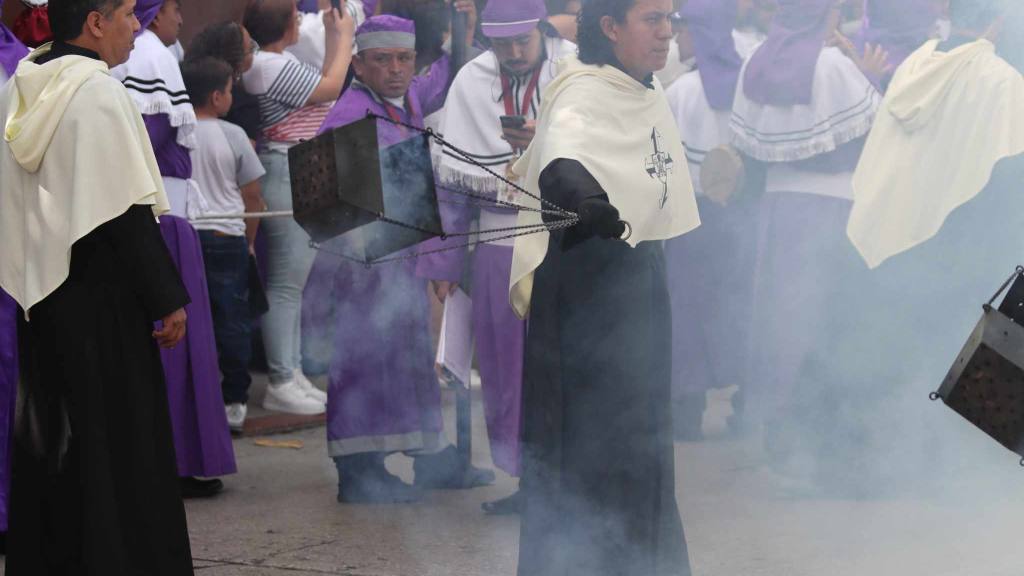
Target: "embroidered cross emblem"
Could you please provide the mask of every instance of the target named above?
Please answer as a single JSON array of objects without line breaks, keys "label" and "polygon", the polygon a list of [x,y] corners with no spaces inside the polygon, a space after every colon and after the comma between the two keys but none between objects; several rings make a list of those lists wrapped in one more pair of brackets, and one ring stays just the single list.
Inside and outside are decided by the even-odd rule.
[{"label": "embroidered cross emblem", "polygon": [[663,194],[660,205],[663,210],[668,198],[668,179],[674,168],[674,161],[670,154],[664,149],[661,135],[657,128],[652,128],[651,139],[654,152],[645,159],[645,167],[648,174],[651,178],[659,180],[663,186]]}]

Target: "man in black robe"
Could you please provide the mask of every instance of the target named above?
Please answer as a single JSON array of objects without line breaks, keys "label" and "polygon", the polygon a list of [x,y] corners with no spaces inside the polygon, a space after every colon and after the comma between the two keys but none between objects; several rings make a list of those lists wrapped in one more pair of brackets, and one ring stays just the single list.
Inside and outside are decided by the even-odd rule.
[{"label": "man in black robe", "polygon": [[[591,0],[581,9],[578,58],[565,61],[560,75],[546,91],[534,142],[513,171],[525,177],[527,191],[539,190],[547,222],[555,229],[569,224],[563,209],[579,216],[574,226],[545,235],[517,237],[510,290],[513,307],[521,314],[529,307],[523,398],[524,427],[522,492],[524,499],[518,572],[520,576],[681,576],[690,574],[687,548],[676,501],[671,406],[671,315],[661,240],[687,232],[698,224],[695,201],[674,119],[653,72],[664,66],[672,36],[669,0]],[[521,211],[519,225],[529,224],[537,212]]]},{"label": "man in black robe", "polygon": [[0,147],[0,282],[26,312],[19,324],[22,377],[14,453],[7,574],[11,576],[62,575],[88,576],[187,575],[193,574],[185,511],[179,494],[167,399],[158,346],[173,347],[185,336],[185,306],[190,300],[163,241],[154,215],[167,211],[167,203],[141,118],[120,85],[106,70],[127,60],[139,25],[133,14],[135,0],[52,0],[48,9],[56,43],[39,48],[23,62],[0,98],[6,136]]}]

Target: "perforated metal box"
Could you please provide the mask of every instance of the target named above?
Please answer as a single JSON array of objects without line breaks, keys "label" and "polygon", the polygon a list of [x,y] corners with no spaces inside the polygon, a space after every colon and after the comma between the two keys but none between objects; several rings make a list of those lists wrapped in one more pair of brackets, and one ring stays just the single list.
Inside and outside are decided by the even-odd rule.
[{"label": "perforated metal box", "polygon": [[367,118],[324,133],[312,140],[298,144],[288,151],[295,221],[318,243],[329,242],[355,258],[369,262],[442,234],[429,146],[426,135],[409,134],[384,147],[380,136],[381,120]]},{"label": "perforated metal box", "polygon": [[1024,288],[1024,283],[1018,275],[1013,289],[998,310],[986,304],[983,315],[946,376],[939,390],[933,395],[933,399],[942,399],[945,404],[1008,449],[1024,457],[1024,326],[1015,322],[1008,313],[1015,314],[1021,308],[1019,298]]}]

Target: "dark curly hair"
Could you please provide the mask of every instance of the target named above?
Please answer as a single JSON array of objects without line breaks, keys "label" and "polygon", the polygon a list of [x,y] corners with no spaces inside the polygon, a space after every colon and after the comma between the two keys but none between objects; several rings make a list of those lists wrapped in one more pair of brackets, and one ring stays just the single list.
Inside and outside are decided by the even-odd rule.
[{"label": "dark curly hair", "polygon": [[601,27],[601,21],[604,16],[610,16],[620,23],[625,23],[626,15],[635,4],[635,0],[586,0],[578,17],[578,33],[577,42],[580,61],[587,64],[603,65],[613,63],[615,59],[612,42],[604,33]]},{"label": "dark curly hair", "polygon": [[244,63],[246,55],[244,44],[244,34],[242,25],[232,20],[208,25],[192,39],[185,56],[186,61],[191,61],[209,57],[218,58],[228,63],[233,69],[235,74],[239,74]]}]

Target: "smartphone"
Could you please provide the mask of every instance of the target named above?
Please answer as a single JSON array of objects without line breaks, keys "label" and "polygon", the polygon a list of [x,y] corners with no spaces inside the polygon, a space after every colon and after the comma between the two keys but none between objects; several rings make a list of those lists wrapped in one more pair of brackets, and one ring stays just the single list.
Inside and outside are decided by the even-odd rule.
[{"label": "smartphone", "polygon": [[504,115],[500,117],[501,124],[503,128],[520,129],[524,127],[526,123],[526,120],[525,116],[508,116]]}]

